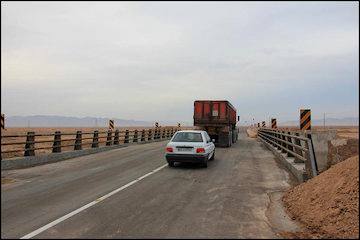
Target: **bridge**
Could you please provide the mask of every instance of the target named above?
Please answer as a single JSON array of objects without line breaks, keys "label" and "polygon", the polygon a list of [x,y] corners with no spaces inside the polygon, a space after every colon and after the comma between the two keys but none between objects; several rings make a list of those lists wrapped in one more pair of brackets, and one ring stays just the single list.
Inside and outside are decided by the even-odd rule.
[{"label": "bridge", "polygon": [[10,184],[2,184],[2,198],[1,225],[3,238],[48,238],[63,237],[67,238],[106,237],[226,237],[257,238],[276,238],[278,231],[298,228],[287,216],[279,205],[279,194],[290,186],[292,177],[278,162],[274,154],[266,148],[264,144],[256,139],[247,137],[245,129],[241,127],[238,142],[230,148],[218,148],[215,160],[209,163],[208,170],[192,165],[182,165],[176,168],[169,168],[164,160],[165,141],[152,142],[147,144],[138,144],[70,159],[65,161],[23,169],[2,171],[2,177],[17,180]]}]

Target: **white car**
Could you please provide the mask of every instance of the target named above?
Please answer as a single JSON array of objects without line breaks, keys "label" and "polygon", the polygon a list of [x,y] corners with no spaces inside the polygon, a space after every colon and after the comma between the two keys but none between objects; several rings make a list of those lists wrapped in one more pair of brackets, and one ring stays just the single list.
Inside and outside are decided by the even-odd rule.
[{"label": "white car", "polygon": [[215,149],[214,140],[211,140],[207,132],[206,131],[192,130],[184,130],[176,132],[169,142],[166,147],[166,152],[165,157],[170,167],[173,167],[175,162],[183,162],[200,163],[203,167],[207,167],[208,160],[213,160],[215,156]]}]

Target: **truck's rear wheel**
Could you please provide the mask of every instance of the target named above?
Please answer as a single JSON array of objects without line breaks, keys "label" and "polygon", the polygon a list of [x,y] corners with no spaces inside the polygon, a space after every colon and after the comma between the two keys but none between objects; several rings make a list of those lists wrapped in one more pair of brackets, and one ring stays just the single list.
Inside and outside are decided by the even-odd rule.
[{"label": "truck's rear wheel", "polygon": [[238,134],[237,133],[236,131],[233,131],[232,142],[232,143],[236,143]]},{"label": "truck's rear wheel", "polygon": [[231,147],[232,145],[232,131],[230,131],[228,137],[228,142],[227,147]]}]

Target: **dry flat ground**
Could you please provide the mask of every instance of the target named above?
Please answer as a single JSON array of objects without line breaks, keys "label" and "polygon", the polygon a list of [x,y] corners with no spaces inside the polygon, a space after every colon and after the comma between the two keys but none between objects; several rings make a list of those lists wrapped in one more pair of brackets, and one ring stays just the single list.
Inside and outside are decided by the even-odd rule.
[{"label": "dry flat ground", "polygon": [[[75,140],[70,140],[66,141],[66,139],[74,139],[76,136],[76,132],[81,130],[83,134],[82,138],[92,138],[94,130],[99,130],[99,132],[105,132],[99,134],[99,137],[105,137],[107,136],[106,132],[108,128],[95,128],[73,127],[66,127],[62,128],[8,128],[5,130],[1,130],[1,136],[12,135],[25,135],[32,130],[36,134],[52,134],[56,131],[61,131],[61,133],[71,133],[74,135],[67,135],[61,136],[62,140],[62,145],[66,145],[73,144]],[[14,142],[26,142],[26,136],[22,137],[17,137],[1,138],[1,144],[5,143]],[[19,149],[24,149],[25,143],[17,145],[7,145],[1,146],[1,150],[3,151]],[[19,157],[24,155],[24,151],[18,151],[20,152],[9,153],[5,153],[1,154],[2,159],[10,158],[15,157]],[[121,131],[125,131],[127,129],[131,131],[136,129],[140,130],[145,129],[149,129],[153,127],[137,126],[139,127],[129,127],[117,128]],[[37,141],[48,140],[52,141],[54,138],[54,136],[36,136],[35,139]],[[92,139],[83,139],[83,148],[91,148]],[[35,151],[36,155],[40,154],[44,154],[51,153],[52,149],[40,149]],[[46,143],[37,143],[34,147],[51,147],[53,143],[51,141]],[[62,148],[62,151],[71,151],[75,147],[71,146]],[[99,143],[99,146],[104,146],[106,143]],[[106,141],[106,138],[102,138],[104,139],[99,139],[99,141]],[[120,144],[124,138],[120,136]],[[84,134],[85,133],[90,133],[88,134]]]},{"label": "dry flat ground", "polygon": [[[312,129],[312,131],[320,132],[322,131],[335,130],[337,131],[337,136],[341,138],[354,138],[358,139],[359,137],[359,126],[330,126],[323,128],[325,127],[319,126],[313,126]],[[281,126],[277,126],[282,129],[295,130],[299,130],[299,128],[297,127]]]}]

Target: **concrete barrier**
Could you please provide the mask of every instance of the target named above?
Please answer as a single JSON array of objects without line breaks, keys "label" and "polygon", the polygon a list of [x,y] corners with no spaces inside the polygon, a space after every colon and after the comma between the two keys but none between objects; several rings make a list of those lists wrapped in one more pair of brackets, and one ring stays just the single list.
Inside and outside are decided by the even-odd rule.
[{"label": "concrete barrier", "polygon": [[123,144],[119,145],[105,146],[97,148],[93,148],[81,150],[64,152],[56,153],[52,153],[44,155],[32,156],[22,157],[18,157],[9,159],[5,159],[1,160],[1,170],[7,170],[18,169],[36,166],[51,163],[57,162],[86,155],[92,154],[105,151],[126,147],[130,145],[139,144],[143,144],[168,140],[169,139],[163,140],[165,139],[158,139],[160,140],[155,140],[147,142],[139,142]]},{"label": "concrete barrier", "polygon": [[334,140],[336,137],[336,130],[329,130],[327,131],[313,131],[311,132],[315,153],[318,169],[319,172],[322,172],[328,169],[328,156],[329,150],[328,145],[329,141]]}]

